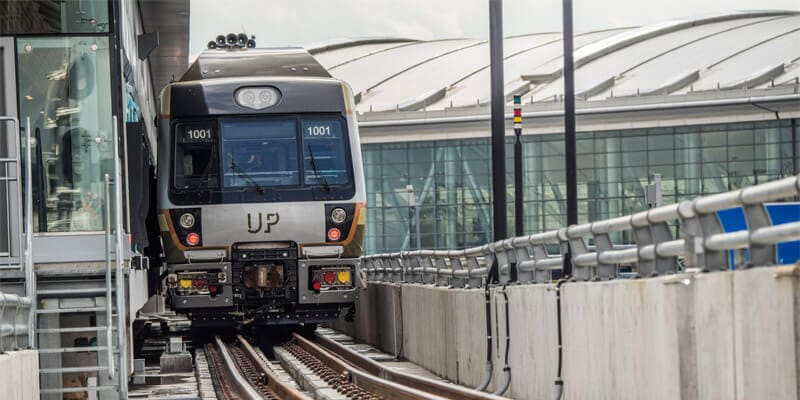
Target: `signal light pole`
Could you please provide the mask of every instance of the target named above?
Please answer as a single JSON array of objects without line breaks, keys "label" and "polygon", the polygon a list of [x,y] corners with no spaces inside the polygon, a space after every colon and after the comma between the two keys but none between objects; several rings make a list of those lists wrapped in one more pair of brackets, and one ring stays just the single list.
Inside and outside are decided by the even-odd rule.
[{"label": "signal light pole", "polygon": [[514,166],[515,188],[515,236],[521,236],[524,234],[524,218],[523,203],[524,199],[523,180],[523,153],[521,140],[522,124],[521,101],[521,96],[515,94],[513,99],[514,105],[514,115],[513,119],[515,136],[514,149]]},{"label": "signal light pole", "polygon": [[489,34],[490,54],[491,98],[491,135],[493,210],[493,228],[495,241],[505,239],[507,235],[505,155],[505,110],[503,58],[502,0],[489,0],[489,6],[490,30]]}]

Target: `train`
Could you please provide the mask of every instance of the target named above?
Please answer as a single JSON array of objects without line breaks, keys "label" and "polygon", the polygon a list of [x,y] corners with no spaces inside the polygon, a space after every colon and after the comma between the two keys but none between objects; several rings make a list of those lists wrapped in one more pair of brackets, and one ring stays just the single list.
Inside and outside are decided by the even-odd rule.
[{"label": "train", "polygon": [[312,324],[333,320],[355,305],[366,216],[366,194],[353,92],[347,83],[333,77],[304,48],[257,48],[245,35],[220,36],[203,51],[178,80],[166,86],[161,92],[158,125],[157,216],[165,261],[162,286],[166,292],[167,303],[175,312],[187,315],[194,327],[221,326]]}]

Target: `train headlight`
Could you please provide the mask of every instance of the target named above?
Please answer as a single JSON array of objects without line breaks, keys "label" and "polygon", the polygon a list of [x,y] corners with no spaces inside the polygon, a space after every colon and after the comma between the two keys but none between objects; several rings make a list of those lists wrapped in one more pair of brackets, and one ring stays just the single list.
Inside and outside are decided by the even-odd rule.
[{"label": "train headlight", "polygon": [[238,89],[235,93],[235,99],[237,104],[244,107],[256,110],[260,110],[266,108],[276,105],[280,99],[281,95],[277,89],[273,87],[245,87]]},{"label": "train headlight", "polygon": [[189,229],[193,227],[195,223],[195,218],[193,214],[189,213],[185,213],[180,216],[179,222],[182,228]]},{"label": "train headlight", "polygon": [[339,224],[343,223],[347,217],[347,215],[346,211],[342,208],[336,208],[331,211],[331,218],[334,223]]}]

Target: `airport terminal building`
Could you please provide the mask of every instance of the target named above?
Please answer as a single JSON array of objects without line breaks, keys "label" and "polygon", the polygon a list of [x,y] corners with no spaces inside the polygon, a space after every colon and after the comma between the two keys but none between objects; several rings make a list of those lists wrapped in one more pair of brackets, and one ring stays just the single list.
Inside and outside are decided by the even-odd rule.
[{"label": "airport terminal building", "polygon": [[[707,194],[726,191],[798,173],[797,119],[800,115],[800,13],[780,11],[753,11],[674,20],[648,26],[581,33],[575,36],[579,222],[604,219],[647,209],[644,192],[653,174],[661,174],[664,205]],[[489,46],[486,40],[463,39],[420,41],[401,39],[364,39],[319,44],[308,48],[333,75],[349,82],[357,96],[368,196],[367,252],[376,253],[417,247],[414,229],[409,229],[410,213],[407,185],[412,185],[421,213],[421,247],[441,249],[461,248],[484,243],[492,237],[489,84]],[[513,229],[513,132],[510,117],[512,96],[521,95],[523,102],[525,232],[538,232],[562,227],[566,223],[563,124],[562,42],[560,32],[507,37],[504,42],[506,93],[509,103],[507,129],[507,183],[509,234]]]}]

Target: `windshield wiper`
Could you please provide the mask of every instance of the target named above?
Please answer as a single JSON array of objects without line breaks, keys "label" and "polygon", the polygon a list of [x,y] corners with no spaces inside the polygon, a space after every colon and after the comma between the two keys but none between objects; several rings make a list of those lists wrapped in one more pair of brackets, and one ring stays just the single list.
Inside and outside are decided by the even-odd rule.
[{"label": "windshield wiper", "polygon": [[231,160],[230,167],[232,172],[233,172],[238,176],[246,180],[248,184],[252,187],[256,189],[257,193],[264,194],[264,189],[256,182],[254,178],[245,172],[241,170],[237,164],[233,161],[233,157],[231,155]]},{"label": "windshield wiper", "polygon": [[315,157],[314,156],[310,144],[307,145],[308,148],[311,164],[316,177],[319,179],[321,179],[323,187],[327,193],[330,193],[331,189],[329,185],[325,176],[319,173]]}]

